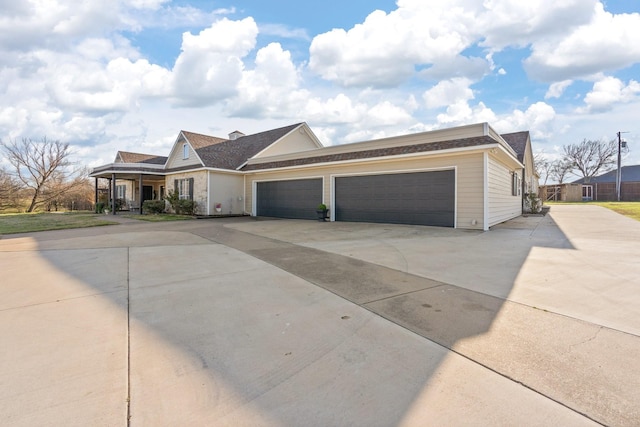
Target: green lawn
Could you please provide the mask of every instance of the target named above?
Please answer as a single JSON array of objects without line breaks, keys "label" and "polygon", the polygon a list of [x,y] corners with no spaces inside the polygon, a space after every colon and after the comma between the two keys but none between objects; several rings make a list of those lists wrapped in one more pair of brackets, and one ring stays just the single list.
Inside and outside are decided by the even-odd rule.
[{"label": "green lawn", "polygon": [[544,202],[549,205],[560,204],[588,204],[601,206],[607,208],[616,212],[634,219],[640,221],[640,202],[611,202],[593,201],[591,202]]},{"label": "green lawn", "polygon": [[4,234],[23,233],[39,231],[76,228],[90,227],[117,224],[116,222],[105,220],[105,216],[92,213],[59,213],[7,214],[0,214],[0,235]]},{"label": "green lawn", "polygon": [[136,215],[131,214],[127,215],[122,215],[127,218],[146,221],[153,222],[172,221],[187,220],[194,219],[194,217],[185,215],[169,214],[150,214]]}]

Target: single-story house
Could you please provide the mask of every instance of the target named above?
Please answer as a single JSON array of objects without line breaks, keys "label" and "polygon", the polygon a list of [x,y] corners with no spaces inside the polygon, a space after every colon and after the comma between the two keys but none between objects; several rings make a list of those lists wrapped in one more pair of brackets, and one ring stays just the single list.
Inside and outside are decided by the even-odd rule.
[{"label": "single-story house", "polygon": [[486,230],[491,226],[523,214],[525,193],[538,193],[538,178],[535,173],[529,131],[499,135],[488,123],[483,123],[367,141],[324,147],[306,123],[296,124],[250,135],[236,131],[222,138],[181,131],[167,157],[119,152],[113,163],[94,168],[90,176],[109,180],[112,206],[119,197],[127,208],[139,209],[143,200],[161,199],[172,189],[179,197],[196,201],[199,215],[244,215],[307,219],[316,219],[315,209],[321,203],[328,205],[330,221],[355,221],[427,225]]},{"label": "single-story house", "polygon": [[[598,176],[591,177],[587,183],[584,178],[574,181],[574,184],[580,184],[582,188],[582,200],[613,201],[617,201],[617,191],[616,186],[617,178],[617,168]],[[630,166],[621,166],[620,201],[640,201],[640,165],[634,165]]]}]

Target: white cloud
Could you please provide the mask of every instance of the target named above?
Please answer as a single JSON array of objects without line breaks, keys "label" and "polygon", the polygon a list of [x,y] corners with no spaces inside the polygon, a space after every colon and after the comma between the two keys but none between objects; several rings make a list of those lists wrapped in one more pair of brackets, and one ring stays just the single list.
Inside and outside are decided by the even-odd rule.
[{"label": "white cloud", "polygon": [[355,123],[359,122],[364,116],[367,110],[366,104],[362,103],[354,103],[349,97],[342,93],[325,101],[319,98],[310,98],[303,111],[302,114],[308,121],[319,124],[320,126]]},{"label": "white cloud", "polygon": [[384,101],[375,105],[368,110],[365,121],[363,125],[368,128],[388,126],[395,126],[410,122],[412,119],[411,115],[403,108],[395,105],[388,101]]},{"label": "white cloud", "polygon": [[565,81],[556,82],[551,84],[545,95],[545,99],[555,98],[559,98],[564,92],[573,82],[572,80],[563,80]]},{"label": "white cloud", "polygon": [[244,66],[242,59],[255,47],[258,30],[256,23],[252,18],[246,18],[240,21],[231,21],[224,18],[196,35],[187,32],[183,34],[182,52],[177,59],[173,71],[173,87],[176,104],[186,106],[209,105],[234,95],[241,80]]},{"label": "white cloud", "polygon": [[611,109],[615,104],[626,103],[640,99],[640,83],[631,79],[627,85],[619,79],[614,77],[608,76],[594,83],[592,91],[587,94],[584,99],[586,106],[577,111],[586,113],[591,112],[606,111]]},{"label": "white cloud", "polygon": [[588,24],[594,15],[595,7],[600,4],[597,0],[561,0],[551,3],[541,0],[532,1],[460,0],[425,2],[421,0],[399,0],[397,9],[387,14],[381,11],[372,12],[363,22],[348,30],[338,29],[316,36],[311,43],[309,68],[323,78],[344,86],[367,86],[390,87],[400,85],[414,75],[416,68],[425,68],[419,73],[428,78],[443,79],[458,77],[481,78],[491,66],[486,59],[465,55],[464,50],[478,44],[492,53],[510,47],[526,48],[531,45],[541,48],[546,43],[556,43],[574,30]]},{"label": "white cloud", "polygon": [[[469,23],[470,18],[460,8],[450,8],[426,7],[420,4],[408,4],[403,6],[403,2],[399,2],[399,9],[388,14],[379,10],[372,13],[361,23],[348,30],[338,29],[316,36],[311,43],[309,67],[313,71],[328,80],[347,86],[367,86],[390,87],[401,83],[413,75],[417,64],[435,64],[442,58],[454,58],[471,43],[465,32],[465,23]],[[457,21],[455,28],[450,25],[453,21]]]},{"label": "white cloud", "polygon": [[283,50],[280,44],[272,43],[257,52],[254,70],[244,71],[241,80],[238,85],[238,95],[227,103],[227,109],[232,115],[239,116],[262,117],[292,117],[297,115],[309,96],[308,91],[298,89],[300,79],[299,71],[293,63],[289,52]]},{"label": "white cloud", "polygon": [[[297,22],[257,25],[252,17],[239,20],[219,19],[235,13],[234,9],[209,9],[196,5],[177,6],[166,0],[115,0],[111,2],[77,2],[70,0],[0,1],[0,137],[56,137],[73,143],[99,145],[96,150],[83,150],[111,161],[116,149],[155,151],[170,147],[178,129],[188,127],[195,131],[224,135],[236,126],[243,131],[257,131],[299,120],[308,121],[324,143],[341,143],[485,121],[505,132],[529,129],[537,139],[563,134],[567,126],[579,127],[567,117],[576,113],[575,105],[565,116],[557,116],[552,105],[577,80],[593,81],[593,90],[578,99],[584,103],[577,117],[606,117],[623,103],[629,110],[640,102],[638,81],[603,71],[626,67],[639,62],[640,14],[606,13],[598,0],[499,0],[398,0],[396,11],[371,13],[362,24],[317,35],[310,43],[308,59],[293,60],[287,44],[294,42],[296,57],[301,54],[300,43],[312,38]],[[153,53],[138,50],[149,28],[185,31],[180,52],[167,52],[163,64],[175,62],[167,67],[152,63]],[[537,93],[508,93],[512,80],[522,78],[519,59],[530,54],[525,67],[531,77],[551,82],[543,102],[536,102]],[[505,84],[498,104],[494,104],[482,84]],[[526,96],[534,99],[519,109],[496,110],[501,105]],[[268,43],[275,38],[284,44]]]},{"label": "white cloud", "polygon": [[[483,10],[476,10],[476,19],[475,26],[482,34],[482,45],[487,47],[494,51],[499,51],[509,46],[518,47],[525,47],[540,40],[561,36],[575,27],[589,22],[593,13],[594,5],[599,2],[595,0],[556,0],[552,2],[545,0],[531,0],[527,1],[511,0],[487,0],[482,2]],[[467,8],[472,8],[480,3],[472,0],[463,3]]]},{"label": "white cloud", "polygon": [[484,122],[493,123],[496,119],[495,113],[482,102],[473,107],[469,105],[468,101],[464,100],[458,100],[458,101],[448,106],[445,113],[438,114],[437,117],[438,127],[445,127]]},{"label": "white cloud", "polygon": [[453,78],[455,79],[441,81],[430,89],[424,92],[423,97],[427,108],[432,109],[467,101],[474,98],[473,92],[469,87],[472,83],[469,79],[463,78]]},{"label": "white cloud", "polygon": [[533,44],[533,51],[530,57],[524,63],[528,73],[535,78],[544,81],[556,81],[587,76],[602,71],[620,69],[640,61],[640,44],[636,41],[640,40],[640,13],[614,15],[604,10],[602,3],[597,3],[595,7],[592,20],[559,37],[544,39]]},{"label": "white cloud", "polygon": [[556,116],[556,113],[553,107],[543,102],[536,102],[528,107],[525,111],[517,109],[490,122],[500,133],[506,133],[518,131],[529,130],[533,138],[547,139],[553,134]]}]

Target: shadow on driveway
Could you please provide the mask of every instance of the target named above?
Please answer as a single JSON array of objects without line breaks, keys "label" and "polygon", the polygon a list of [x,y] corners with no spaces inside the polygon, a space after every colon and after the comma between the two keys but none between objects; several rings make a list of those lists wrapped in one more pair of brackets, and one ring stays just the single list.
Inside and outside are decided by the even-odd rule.
[{"label": "shadow on driveway", "polygon": [[[416,264],[432,270],[429,259],[406,259],[405,271],[383,265],[391,262],[381,250],[379,264],[311,246],[340,246],[341,240],[326,237],[295,243],[239,230],[265,226],[287,228],[289,221],[223,220],[117,226],[106,234],[100,230],[34,235],[34,240],[17,242],[23,249],[15,251],[3,241],[0,258],[3,268],[11,268],[12,286],[3,292],[4,337],[9,328],[17,328],[15,314],[42,318],[41,309],[62,303],[74,308],[56,324],[24,324],[31,337],[21,352],[4,350],[4,361],[22,368],[3,377],[18,382],[37,359],[20,355],[50,351],[39,339],[62,327],[78,330],[47,366],[101,340],[120,357],[115,365],[109,353],[98,352],[85,378],[51,377],[50,368],[43,371],[41,381],[26,384],[20,393],[5,390],[0,396],[2,409],[34,396],[57,394],[60,380],[73,384],[77,393],[32,405],[32,414],[10,412],[10,421],[27,422],[62,414],[79,422],[125,419],[129,412],[132,424],[301,425],[337,425],[512,424],[586,425],[589,417],[604,423],[621,424],[638,419],[638,398],[601,381],[613,372],[611,356],[617,361],[613,381],[620,377],[619,363],[627,361],[622,353],[637,342],[610,330],[412,272]],[[503,251],[513,254],[507,228],[467,235],[457,230],[433,230],[455,258],[455,241],[481,248],[483,235],[504,235]],[[73,310],[105,296],[111,308],[110,324],[102,325],[105,306],[96,307],[95,316]],[[529,238],[529,250],[544,240],[549,246],[567,250],[568,242],[551,223],[553,238]],[[510,258],[506,276],[515,282],[529,252],[518,246],[517,256]],[[72,405],[87,401],[86,392],[99,394],[110,403],[98,411],[89,401],[81,417]],[[601,346],[595,335],[607,342],[614,340],[620,346],[594,356],[591,345]],[[446,268],[473,270],[472,261],[460,256]],[[114,376],[87,384],[86,378],[115,366]],[[410,236],[416,245],[429,240],[429,227],[413,227],[421,236]],[[584,370],[602,358],[606,366],[589,377]],[[50,271],[48,284],[37,274],[37,269]],[[498,292],[510,294],[502,282]],[[309,230],[325,224],[308,223]],[[561,352],[575,346],[569,357]],[[361,225],[339,224],[344,229]],[[470,248],[457,248],[465,255]],[[78,363],[88,356],[81,352]]]}]

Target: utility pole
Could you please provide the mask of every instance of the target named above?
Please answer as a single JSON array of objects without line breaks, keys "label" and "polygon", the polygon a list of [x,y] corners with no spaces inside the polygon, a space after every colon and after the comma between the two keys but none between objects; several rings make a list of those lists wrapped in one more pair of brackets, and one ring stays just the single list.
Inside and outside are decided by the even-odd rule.
[{"label": "utility pole", "polygon": [[617,165],[616,184],[616,188],[617,199],[618,203],[620,200],[621,178],[621,131],[617,132],[618,142]]},{"label": "utility pole", "polygon": [[625,132],[617,131],[618,143],[617,166],[616,183],[616,187],[617,201],[620,201],[621,197],[621,149],[626,147],[626,141],[622,140],[621,135],[623,133],[629,133]]}]

